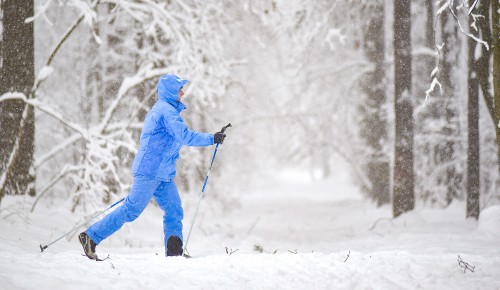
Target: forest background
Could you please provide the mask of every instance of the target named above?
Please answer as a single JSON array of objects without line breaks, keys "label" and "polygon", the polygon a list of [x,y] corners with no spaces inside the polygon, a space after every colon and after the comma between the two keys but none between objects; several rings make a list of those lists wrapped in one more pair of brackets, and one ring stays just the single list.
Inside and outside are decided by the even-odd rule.
[{"label": "forest background", "polygon": [[[414,208],[415,203],[431,207],[447,207],[454,200],[468,200],[463,216],[478,218],[481,209],[500,203],[499,147],[500,91],[499,1],[318,1],[197,1],[66,0],[24,1],[2,0],[1,26],[0,143],[0,196],[25,194],[33,197],[25,201],[34,212],[40,199],[53,200],[55,205],[73,211],[80,206],[90,213],[127,195],[132,180],[131,167],[144,117],[156,99],[156,81],[162,74],[173,73],[191,80],[186,99],[188,111],[184,116],[191,129],[214,133],[229,122],[233,124],[213,175],[213,196],[223,208],[232,208],[240,193],[257,188],[278,172],[293,167],[319,181],[337,173],[331,170],[340,156],[362,192],[378,206],[392,202],[394,217]],[[185,148],[179,162],[177,183],[182,192],[197,191],[204,178],[212,149]]]}]

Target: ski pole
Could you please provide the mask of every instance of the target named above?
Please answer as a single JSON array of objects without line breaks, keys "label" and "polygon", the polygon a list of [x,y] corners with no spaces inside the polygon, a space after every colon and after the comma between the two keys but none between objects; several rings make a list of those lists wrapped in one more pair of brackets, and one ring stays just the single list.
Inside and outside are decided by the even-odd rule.
[{"label": "ski pole", "polygon": [[[220,143],[217,143],[212,158],[211,163],[206,176],[204,182],[200,195],[197,205],[197,207],[192,221],[191,224],[186,241],[184,245],[184,249],[183,252],[186,253],[187,247],[189,240],[195,221],[197,215],[200,207],[201,202],[205,194],[205,190],[210,174]],[[229,123],[229,124],[225,126],[220,130],[223,134],[227,128],[233,126]]]},{"label": "ski pole", "polygon": [[102,214],[115,206],[123,201],[126,198],[122,198],[122,199],[116,202],[112,205],[104,210],[96,214],[90,218],[79,225],[74,227],[73,229],[55,240],[51,242],[47,245],[43,246],[40,244],[40,246],[41,252],[42,252],[50,246],[58,241],[63,238],[72,233],[86,224],[90,221],[94,219]]}]

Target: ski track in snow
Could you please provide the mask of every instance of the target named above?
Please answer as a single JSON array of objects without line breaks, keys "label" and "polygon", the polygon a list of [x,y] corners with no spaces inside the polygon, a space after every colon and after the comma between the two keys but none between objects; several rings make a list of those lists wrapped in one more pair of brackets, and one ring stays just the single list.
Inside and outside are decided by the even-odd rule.
[{"label": "ski track in snow", "polygon": [[[41,253],[38,245],[53,240],[66,232],[83,218],[83,213],[71,214],[46,202],[30,214],[28,210],[32,201],[29,197],[7,197],[1,202],[0,214],[0,289],[343,289],[500,289],[500,207],[494,207],[478,222],[464,219],[464,203],[456,202],[446,209],[419,208],[396,219],[391,219],[391,207],[378,208],[361,198],[355,189],[341,179],[309,183],[288,177],[281,185],[254,193],[241,193],[239,207],[229,212],[222,212],[216,202],[204,201],[189,243],[189,253],[195,255],[191,260],[179,257],[167,258],[163,257],[162,212],[151,204],[138,220],[126,226],[96,248],[101,259],[110,254],[110,259],[100,262],[91,261],[83,255],[75,234],[60,241]],[[185,234],[198,196],[191,194],[183,197],[185,205]],[[459,255],[466,262],[475,267],[474,272],[464,272],[457,260]],[[26,211],[19,209],[21,203],[26,203]],[[226,248],[235,252],[230,255],[226,254]],[[262,253],[255,251],[257,245],[262,249]]]}]

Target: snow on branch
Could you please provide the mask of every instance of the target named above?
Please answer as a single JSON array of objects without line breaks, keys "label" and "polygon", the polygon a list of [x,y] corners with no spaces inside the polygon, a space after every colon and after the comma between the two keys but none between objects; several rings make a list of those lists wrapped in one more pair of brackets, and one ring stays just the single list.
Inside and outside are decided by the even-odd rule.
[{"label": "snow on branch", "polygon": [[[443,3],[437,11],[436,14],[438,17],[447,10],[453,15],[460,30],[463,34],[472,39],[478,43],[482,45],[489,51],[489,46],[487,42],[481,39],[470,33],[465,32],[459,19],[457,15],[453,9],[454,0],[444,0],[437,2],[438,4],[441,2]],[[431,84],[429,88],[426,92],[425,102],[423,103],[424,107],[429,101],[430,94],[433,92],[436,86],[439,86],[440,91],[442,92],[442,87],[439,81],[435,76],[439,70],[437,65],[431,74],[431,76],[433,79]],[[436,45],[436,54],[439,58],[442,48],[446,45],[451,45],[444,43],[440,45]],[[476,19],[484,16],[472,14],[474,21],[471,26],[477,31],[477,28],[475,24]],[[469,9],[467,15],[470,15],[473,9],[477,5],[478,0],[476,0]],[[467,8],[467,5],[464,1],[463,5],[459,6],[457,9]]]},{"label": "snow on branch", "polygon": [[[444,11],[448,9],[455,19],[457,24],[459,28],[462,33],[463,34],[472,39],[480,44],[484,45],[487,50],[489,50],[489,46],[487,42],[479,38],[472,34],[467,32],[463,29],[462,25],[455,12],[452,8],[452,4],[454,3],[454,0],[447,0],[440,8],[437,12],[437,16],[440,16]],[[467,14],[468,16],[477,3],[477,0],[473,3],[472,7]],[[463,8],[467,8],[465,6],[464,4]]]},{"label": "snow on branch", "polygon": [[44,104],[37,99],[28,99],[25,94],[18,92],[10,92],[4,94],[0,96],[0,102],[11,100],[20,100],[49,115],[58,120],[69,128],[79,133],[84,139],[88,139],[88,132],[83,128],[77,124],[70,121],[61,114],[54,109]]},{"label": "snow on branch", "polygon": [[469,15],[471,15],[472,10],[473,10],[479,1],[480,0],[474,0],[473,4],[469,7],[468,14]]},{"label": "snow on branch", "polygon": [[442,88],[441,84],[436,77],[434,77],[429,89],[426,91],[426,95],[425,99],[424,106],[426,106],[429,100],[430,96],[430,95],[434,90],[436,86],[440,86],[439,87],[440,92],[442,92]]},{"label": "snow on branch", "polygon": [[[125,148],[127,151],[135,153],[136,149],[132,144],[130,132],[125,131],[126,126],[112,126],[115,128],[123,128],[114,131],[111,135],[97,134],[99,131],[94,128],[87,130],[83,128],[79,125],[70,121],[60,113],[36,99],[29,99],[22,93],[15,92],[13,93],[7,93],[0,96],[0,102],[11,100],[20,100],[49,115],[77,133],[70,137],[47,153],[34,163],[36,169],[42,164],[77,141],[82,139],[86,141],[86,153],[79,166],[75,166],[65,167],[61,173],[44,187],[33,205],[33,210],[41,196],[56,184],[61,179],[68,176],[79,184],[81,188],[94,193],[105,191],[109,192],[114,191],[110,188],[117,186],[121,190],[127,187],[120,182],[117,166],[119,162],[115,153],[120,148]],[[15,158],[19,145],[17,139],[9,160],[7,168],[9,168]],[[111,176],[112,184],[108,186],[95,182],[101,179],[106,179],[106,176]],[[3,187],[7,178],[7,174],[9,170],[5,170],[0,178],[0,187]],[[23,122],[28,110],[27,105],[23,114]]]},{"label": "snow on branch", "polygon": [[439,16],[447,9],[449,8],[450,1],[448,0],[446,0],[442,6],[437,10],[436,15]]},{"label": "snow on branch", "polygon": [[[81,138],[83,138],[89,141],[88,132],[78,125],[68,120],[61,114],[54,109],[44,104],[37,99],[27,99],[25,94],[18,92],[9,92],[0,96],[0,103],[9,100],[19,100],[25,102],[26,106],[24,108],[21,119],[20,128],[18,136],[15,140],[14,146],[10,154],[10,156],[5,169],[0,177],[0,189],[3,189],[4,186],[11,167],[17,155],[19,148],[20,136],[22,136],[24,126],[29,110],[29,106],[33,106],[34,108],[46,113],[59,121],[68,127],[78,132],[81,137],[77,138],[71,138],[62,145],[68,145]],[[60,146],[55,148],[57,150],[52,150],[48,155],[44,156],[42,162],[43,162],[56,154],[60,150],[67,148]],[[35,162],[35,167],[41,163]],[[42,193],[46,190],[45,188]]]},{"label": "snow on branch", "polygon": [[48,1],[39,5],[35,10],[36,11],[37,11],[35,15],[26,19],[25,22],[25,23],[29,23],[33,22],[38,18],[42,16],[43,16],[46,21],[52,26],[53,24],[48,18],[46,15],[46,11],[47,11],[51,4],[52,0],[48,0]]},{"label": "snow on branch", "polygon": [[173,69],[172,67],[168,69],[164,68],[155,69],[151,68],[151,64],[147,66],[142,68],[137,72],[137,74],[131,77],[126,77],[123,81],[119,89],[118,95],[113,101],[113,102],[107,110],[99,128],[98,132],[104,132],[109,124],[112,117],[118,108],[120,103],[128,91],[146,81],[160,76],[167,73]]},{"label": "snow on branch", "polygon": [[99,2],[99,0],[94,0],[91,4],[87,1],[74,0],[70,0],[68,3],[69,6],[72,6],[76,8],[80,11],[83,16],[85,22],[91,27],[92,27],[97,17],[97,13],[94,10],[96,6]]}]

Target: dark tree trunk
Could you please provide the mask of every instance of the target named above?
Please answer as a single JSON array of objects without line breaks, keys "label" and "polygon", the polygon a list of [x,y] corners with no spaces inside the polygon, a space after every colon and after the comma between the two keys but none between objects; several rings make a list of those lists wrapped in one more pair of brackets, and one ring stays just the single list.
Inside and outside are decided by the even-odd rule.
[{"label": "dark tree trunk", "polygon": [[366,101],[361,109],[363,116],[362,129],[362,135],[370,151],[366,165],[367,175],[371,183],[372,187],[369,193],[379,206],[390,202],[390,176],[389,159],[384,150],[385,145],[387,141],[387,113],[385,112],[386,96],[385,72],[384,27],[384,7],[383,2],[379,1],[372,4],[369,10],[370,18],[365,29],[364,40],[364,49],[366,57],[375,66],[374,70],[366,75],[362,83],[363,90],[366,94]]},{"label": "dark tree trunk", "polygon": [[[33,157],[34,147],[34,112],[31,106],[26,107],[24,101],[5,101],[0,104],[0,175],[6,174],[4,182],[0,183],[0,200],[7,194],[35,194],[34,183]],[[33,16],[34,9],[32,0],[3,0],[3,38],[2,63],[0,80],[0,94],[11,92],[21,92],[30,97],[31,90],[34,84],[34,46],[33,23],[25,23],[26,18]],[[19,145],[15,146],[16,140]]]},{"label": "dark tree trunk", "polygon": [[495,127],[497,140],[498,154],[497,152],[499,173],[500,171],[500,3],[497,1],[491,1],[492,21],[492,33],[493,43],[492,47],[493,59],[493,96],[495,107]]},{"label": "dark tree trunk", "polygon": [[413,102],[411,94],[412,76],[411,71],[412,67],[411,50],[411,0],[399,0],[394,2],[394,22],[393,26],[394,34],[394,51],[395,81],[395,153],[393,203],[393,215],[396,217],[414,208],[414,195],[413,140]]},{"label": "dark tree trunk", "polygon": [[[480,160],[479,127],[479,82],[477,76],[477,61],[475,57],[476,48],[479,44],[474,39],[468,39],[468,148],[467,171],[467,203],[466,216],[469,217],[478,218],[480,209],[479,205],[480,189]],[[472,23],[471,19],[468,20]]]},{"label": "dark tree trunk", "polygon": [[443,140],[437,144],[435,149],[438,157],[438,165],[443,164],[446,170],[437,173],[443,177],[439,179],[446,189],[446,202],[449,204],[456,197],[461,197],[461,182],[463,178],[462,174],[457,169],[457,160],[461,146],[457,140],[459,136],[459,125],[457,105],[457,98],[452,74],[458,62],[458,52],[460,46],[458,42],[456,19],[447,11],[441,14],[441,28],[442,40],[444,44],[442,51],[440,77],[443,93],[440,97],[440,105],[443,110],[442,115],[445,119],[445,124],[440,133]]},{"label": "dark tree trunk", "polygon": [[426,18],[426,27],[425,34],[426,46],[429,48],[434,47],[435,43],[434,22],[434,17],[433,0],[425,0]]}]

